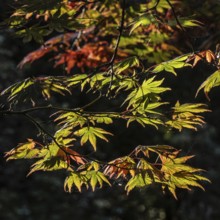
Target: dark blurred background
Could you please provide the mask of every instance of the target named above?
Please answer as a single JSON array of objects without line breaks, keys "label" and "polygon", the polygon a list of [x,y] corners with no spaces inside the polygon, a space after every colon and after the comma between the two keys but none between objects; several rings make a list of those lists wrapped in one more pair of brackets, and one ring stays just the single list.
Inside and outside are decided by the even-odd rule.
[{"label": "dark blurred background", "polygon": [[[177,202],[169,193],[163,195],[159,189],[155,186],[139,190],[134,190],[127,196],[121,185],[116,183],[112,188],[107,187],[102,189],[98,189],[94,192],[88,191],[80,193],[76,191],[70,194],[63,191],[63,183],[66,174],[61,172],[41,173],[36,173],[27,178],[30,164],[28,161],[12,161],[5,163],[4,152],[14,147],[20,142],[24,142],[26,138],[35,136],[38,131],[28,122],[19,117],[8,117],[0,119],[0,220],[49,220],[72,219],[111,220],[205,220],[220,220],[220,174],[220,102],[219,96],[220,88],[215,88],[210,94],[211,102],[207,101],[201,93],[196,100],[207,103],[212,111],[206,115],[207,124],[197,132],[191,131],[184,131],[180,133],[157,131],[152,128],[143,129],[139,126],[132,126],[128,131],[120,122],[112,128],[118,136],[112,140],[111,145],[105,145],[101,150],[100,157],[106,158],[113,153],[117,156],[126,154],[134,147],[140,144],[162,144],[166,143],[182,149],[184,154],[192,154],[196,155],[190,164],[208,171],[204,174],[213,182],[205,185],[206,192],[197,189],[190,191],[179,190]],[[45,62],[35,64],[27,70],[19,71],[16,66],[26,54],[40,46],[34,43],[23,44],[21,40],[15,38],[6,30],[0,30],[0,91],[15,82],[37,73],[47,71],[47,66]],[[193,44],[198,50],[210,48],[214,50],[216,44],[220,38],[220,3],[216,1],[184,1],[191,4],[191,8],[184,12],[191,14],[197,13],[206,26],[201,34],[192,35]],[[197,88],[206,77],[213,72],[213,68],[201,62],[195,70],[189,69],[180,72],[177,78],[171,77],[166,80],[173,86],[172,98],[184,102],[193,101]],[[8,7],[6,2],[0,0],[0,15],[4,14]],[[182,42],[180,37],[180,46],[187,51],[187,46]],[[74,98],[75,104],[79,103],[80,99]]]}]

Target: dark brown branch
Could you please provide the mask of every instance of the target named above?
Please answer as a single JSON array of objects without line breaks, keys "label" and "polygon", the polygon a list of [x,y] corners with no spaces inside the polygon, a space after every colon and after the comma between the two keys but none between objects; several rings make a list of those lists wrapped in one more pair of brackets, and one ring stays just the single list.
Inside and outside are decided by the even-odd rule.
[{"label": "dark brown branch", "polygon": [[117,38],[115,47],[113,56],[112,57],[110,63],[111,64],[113,65],[116,58],[120,42],[121,38],[124,28],[125,12],[125,6],[126,0],[123,0],[122,3],[122,12],[120,24],[118,37]]},{"label": "dark brown branch", "polygon": [[16,111],[8,110],[0,111],[0,115],[22,115],[33,112],[41,110],[50,110],[50,109],[54,110],[65,111],[78,112],[79,110],[79,108],[73,109],[64,108],[60,107],[55,107],[51,105],[47,105],[49,106],[43,106],[31,108],[24,110]]},{"label": "dark brown branch", "polygon": [[124,29],[125,13],[125,8],[126,0],[123,0],[122,3],[122,11],[120,24],[119,29],[119,33],[117,38],[115,47],[114,52],[109,64],[110,64],[110,68],[111,80],[109,86],[109,90],[111,90],[114,73],[114,69],[113,68],[115,59],[116,59],[119,46],[122,34]]},{"label": "dark brown branch", "polygon": [[[16,111],[10,110],[0,111],[0,116],[15,115],[25,115],[36,111],[45,110],[57,110],[63,112],[74,112],[79,114],[83,116],[84,117],[94,116],[97,117],[104,117],[106,116],[116,118],[127,119],[130,117],[141,117],[151,119],[159,118],[157,117],[145,116],[137,114],[136,115],[130,114],[133,112],[129,110],[121,112],[112,112],[106,111],[108,112],[101,111],[97,112],[87,111],[80,111],[84,108],[86,108],[90,106],[92,102],[81,108],[74,108],[74,109],[58,107],[54,107],[50,105],[46,106],[37,107],[31,108],[24,110]],[[100,95],[96,100],[100,99]],[[134,110],[136,109],[131,109]]]}]

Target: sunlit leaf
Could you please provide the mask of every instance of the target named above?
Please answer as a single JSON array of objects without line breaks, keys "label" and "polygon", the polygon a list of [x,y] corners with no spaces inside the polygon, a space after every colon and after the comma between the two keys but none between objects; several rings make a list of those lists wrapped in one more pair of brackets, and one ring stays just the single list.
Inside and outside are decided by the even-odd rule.
[{"label": "sunlit leaf", "polygon": [[123,73],[127,70],[133,67],[138,67],[140,66],[140,62],[138,58],[135,56],[133,57],[131,57],[127,58],[120,62],[115,64],[114,67],[115,74],[119,74]]},{"label": "sunlit leaf", "polygon": [[152,71],[154,73],[158,73],[164,71],[169,72],[175,75],[175,76],[177,75],[176,70],[176,69],[180,69],[184,67],[191,66],[191,65],[192,64],[186,63],[187,58],[188,60],[189,54],[187,54],[182,56],[181,56],[169,61],[165,62],[162,63],[156,66]]},{"label": "sunlit leaf", "polygon": [[145,26],[151,24],[152,20],[152,18],[153,17],[149,16],[149,14],[143,14],[141,15],[135,19],[134,20],[131,24],[131,26],[132,26],[130,30],[130,34],[136,29],[140,26]]},{"label": "sunlit leaf", "polygon": [[81,137],[81,145],[83,145],[88,141],[90,142],[96,152],[96,147],[97,137],[104,140],[108,142],[108,139],[104,136],[107,135],[113,135],[109,132],[108,132],[101,128],[95,127],[94,127],[88,126],[90,127],[85,127],[78,130],[74,133],[76,135]]},{"label": "sunlit leaf", "polygon": [[32,139],[28,139],[28,142],[21,144],[20,144],[15,148],[11,150],[5,154],[5,157],[7,157],[7,160],[18,159],[31,159],[36,158],[38,154],[41,151],[37,148],[35,148],[36,146],[36,141],[35,143]]},{"label": "sunlit leaf", "polygon": [[205,94],[208,99],[209,100],[210,100],[208,96],[208,94],[212,88],[213,88],[220,85],[220,70],[218,70],[216,71],[207,78],[201,85],[197,91],[196,96],[197,96],[200,91],[201,90],[203,89]]},{"label": "sunlit leaf", "polygon": [[180,132],[183,128],[194,129],[192,130],[197,130],[197,126],[201,126],[205,123],[204,120],[203,116],[200,115],[200,113],[208,112],[211,110],[208,110],[206,105],[204,104],[199,103],[197,104],[188,103],[180,105],[180,104],[178,101],[175,106],[174,108],[173,106],[174,113],[173,111],[172,119],[167,121],[166,124],[170,126],[179,130]]}]

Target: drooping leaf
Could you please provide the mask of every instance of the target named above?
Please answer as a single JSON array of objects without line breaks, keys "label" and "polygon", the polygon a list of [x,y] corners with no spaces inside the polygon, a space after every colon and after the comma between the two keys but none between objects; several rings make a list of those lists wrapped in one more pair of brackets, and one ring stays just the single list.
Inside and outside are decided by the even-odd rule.
[{"label": "drooping leaf", "polygon": [[91,126],[87,127],[84,127],[78,130],[74,133],[75,135],[81,137],[81,145],[83,145],[88,141],[90,142],[96,152],[96,147],[97,137],[104,140],[108,142],[108,139],[104,136],[107,135],[113,135],[109,132],[108,132],[101,128],[96,127],[92,127]]},{"label": "drooping leaf", "polygon": [[34,80],[30,78],[28,78],[23,81],[16,83],[13,85],[9,87],[2,92],[1,91],[1,95],[8,95],[9,102],[10,101],[14,99],[20,94],[23,92],[25,92],[30,86],[34,85]]},{"label": "drooping leaf", "polygon": [[140,66],[140,62],[138,58],[135,56],[131,57],[130,57],[123,60],[119,62],[114,65],[114,70],[115,74],[117,74],[118,75],[124,73],[122,74],[126,74],[126,71],[132,68],[133,67],[138,67]]},{"label": "drooping leaf", "polygon": [[206,178],[205,178],[200,175],[198,175],[198,172],[201,172],[201,169],[194,168],[188,165],[184,165],[186,161],[192,157],[188,157],[176,158],[175,156],[171,157],[165,157],[161,154],[160,157],[162,162],[162,166],[161,171],[165,173],[165,177],[168,181],[164,183],[167,185],[168,190],[172,193],[175,198],[177,198],[176,194],[175,192],[176,188],[180,188],[190,190],[192,186],[194,187],[198,187],[204,190],[203,186],[198,182],[200,181],[204,181],[211,182]]},{"label": "drooping leaf", "polygon": [[33,164],[29,173],[27,174],[29,175],[37,171],[54,171],[58,170],[67,169],[68,167],[68,163],[61,158],[59,157],[53,157],[46,159],[46,158],[39,160],[35,163]]},{"label": "drooping leaf", "polygon": [[186,62],[189,56],[189,54],[187,54],[182,56],[181,56],[169,61],[165,62],[162,63],[156,66],[152,71],[154,73],[158,73],[164,71],[169,72],[175,75],[176,76],[177,74],[175,69],[180,69],[184,67],[190,66],[192,65]]},{"label": "drooping leaf", "polygon": [[213,88],[220,85],[220,70],[218,70],[216,71],[212,74],[202,83],[197,91],[196,96],[197,96],[199,92],[203,89],[206,96],[208,100],[210,100],[208,94],[212,88]]},{"label": "drooping leaf", "polygon": [[144,174],[140,173],[136,175],[129,180],[125,187],[125,189],[127,192],[128,193],[133,189],[136,187],[138,188],[143,187],[145,187],[151,184],[152,183],[152,179],[150,178],[149,177],[147,173]]},{"label": "drooping leaf", "polygon": [[71,172],[69,176],[65,179],[64,186],[64,190],[70,192],[72,191],[72,187],[74,184],[77,188],[79,192],[81,192],[81,188],[82,184],[84,184],[86,179],[78,173],[74,172]]},{"label": "drooping leaf", "polygon": [[174,113],[173,111],[172,119],[167,121],[166,124],[180,131],[184,128],[193,129],[193,130],[197,130],[197,126],[201,126],[205,123],[203,119],[205,118],[199,114],[202,113],[211,111],[209,110],[208,110],[206,105],[204,104],[199,103],[197,104],[188,103],[180,105],[180,104],[178,101],[175,106],[174,108],[173,106]]},{"label": "drooping leaf", "polygon": [[129,173],[131,174],[134,173],[135,166],[136,164],[134,160],[130,157],[129,156],[125,156],[125,157],[118,158],[114,160],[109,162],[104,171],[104,174],[109,176],[110,178],[115,177],[117,180],[120,177],[126,178]]},{"label": "drooping leaf", "polygon": [[[187,28],[201,27],[203,25],[200,21],[190,18],[184,17],[180,17],[179,16],[178,21],[181,25],[182,27]],[[170,20],[169,23],[170,26],[177,26],[179,25],[176,20],[175,18],[174,20]]]},{"label": "drooping leaf", "polygon": [[92,162],[90,165],[90,163],[83,165],[84,168],[87,167],[87,170],[85,170],[71,171],[70,173],[67,177],[64,183],[64,188],[66,191],[71,192],[73,186],[76,186],[80,193],[83,185],[84,185],[88,188],[89,186],[89,184],[94,192],[98,184],[101,189],[103,185],[103,183],[106,183],[111,186],[110,182],[102,172],[94,168],[98,165],[99,166],[96,162]]},{"label": "drooping leaf", "polygon": [[[189,190],[193,187],[198,187],[204,190],[204,189],[200,182],[203,181],[210,182],[208,179],[200,175],[202,170],[191,166],[185,163],[194,156],[190,156],[178,157],[180,151],[170,146],[164,145],[158,145],[154,146],[139,146],[135,149],[134,154],[140,158],[142,152],[146,159],[140,159],[138,163],[138,172],[135,173],[129,181],[126,186],[128,192],[136,187],[140,187],[147,186],[153,183],[161,184],[162,189],[167,188],[171,192],[173,196],[177,199],[176,192],[176,188],[180,188]],[[155,162],[147,162],[151,157],[152,152],[158,156]],[[145,179],[147,174],[147,180]]]},{"label": "drooping leaf", "polygon": [[214,61],[215,61],[216,58],[214,53],[210,50],[206,50],[204,51],[198,52],[190,56],[189,57],[187,61],[188,62],[190,62],[192,59],[193,61],[192,67],[195,67],[199,61],[203,60],[204,61],[210,63]]},{"label": "drooping leaf", "polygon": [[7,157],[7,162],[8,160],[17,159],[31,159],[36,158],[38,154],[41,151],[37,148],[36,147],[36,141],[35,143],[32,139],[28,139],[28,142],[21,144],[20,144],[15,148],[11,150],[5,154],[5,157]]},{"label": "drooping leaf", "polygon": [[158,129],[158,125],[162,125],[164,124],[161,120],[157,118],[153,118],[145,116],[132,116],[134,117],[129,117],[128,121],[127,122],[127,127],[128,127],[130,123],[135,121],[136,122],[137,122],[143,126],[144,128],[147,125],[151,125],[155,127],[157,129]]}]

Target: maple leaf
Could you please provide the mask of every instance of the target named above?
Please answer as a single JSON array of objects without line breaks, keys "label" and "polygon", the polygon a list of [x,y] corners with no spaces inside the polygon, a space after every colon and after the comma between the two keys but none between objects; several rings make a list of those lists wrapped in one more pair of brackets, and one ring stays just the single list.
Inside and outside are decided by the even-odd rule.
[{"label": "maple leaf", "polygon": [[38,153],[39,153],[39,149],[36,148],[37,143],[31,139],[27,139],[29,140],[25,143],[20,144],[15,148],[11,150],[8,152],[6,152],[5,157],[7,157],[7,162],[8,160],[19,159],[29,159],[37,157]]},{"label": "maple leaf", "polygon": [[132,175],[134,174],[134,169],[136,164],[134,160],[130,157],[126,156],[124,157],[118,158],[110,162],[109,162],[104,171],[104,174],[109,176],[111,179],[114,176],[117,180],[120,177],[126,178],[129,173]]},{"label": "maple leaf", "polygon": [[196,97],[197,96],[200,90],[203,89],[206,96],[209,101],[210,101],[210,99],[208,95],[208,94],[212,88],[213,88],[220,85],[220,70],[215,71],[213,74],[212,74],[201,84],[196,93]]},{"label": "maple leaf", "polygon": [[43,46],[42,46],[38,49],[26,55],[18,65],[18,68],[22,69],[25,64],[34,62],[35,61],[41,58],[47,54],[54,51],[54,52],[58,52],[60,46],[65,47],[69,47],[70,45],[70,41],[77,36],[77,33],[65,33],[52,38],[45,42]]},{"label": "maple leaf", "polygon": [[202,51],[194,54],[189,57],[187,61],[188,62],[192,60],[193,60],[193,62],[192,66],[195,67],[200,60],[204,60],[209,63],[210,63],[216,59],[215,54],[210,50],[204,50],[206,51]]},{"label": "maple leaf", "polygon": [[67,161],[67,162],[69,166],[71,162],[70,159],[71,159],[79,165],[80,164],[84,164],[86,163],[86,159],[78,153],[67,147],[63,147],[61,148],[60,148],[57,154],[57,156],[61,157],[63,160]]},{"label": "maple leaf", "polygon": [[110,59],[112,52],[110,48],[108,46],[106,42],[101,42],[97,43],[93,43],[85,44],[83,47],[76,50],[72,50],[68,49],[63,53],[58,55],[53,59],[55,59],[55,63],[54,67],[65,64],[67,73],[70,73],[71,71],[74,67],[78,67],[82,72],[85,72],[85,68],[94,68],[101,64],[106,62]]},{"label": "maple leaf", "polygon": [[81,142],[80,140],[81,145],[83,145],[88,141],[90,142],[95,151],[96,151],[96,147],[97,137],[108,142],[108,139],[104,136],[107,135],[113,135],[109,132],[108,132],[101,128],[96,127],[92,127],[90,126],[88,127],[84,127],[78,130],[74,133],[76,136],[80,136],[81,138]]}]

